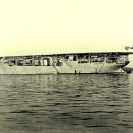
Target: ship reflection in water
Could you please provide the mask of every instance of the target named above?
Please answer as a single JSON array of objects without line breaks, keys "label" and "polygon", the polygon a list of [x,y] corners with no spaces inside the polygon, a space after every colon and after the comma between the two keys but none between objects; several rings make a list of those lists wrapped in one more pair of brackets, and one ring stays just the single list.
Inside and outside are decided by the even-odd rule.
[{"label": "ship reflection in water", "polygon": [[0,133],[132,133],[133,131],[133,79],[133,74],[127,75],[117,75],[97,74],[89,75],[15,75],[11,76],[1,75],[0,78]]}]

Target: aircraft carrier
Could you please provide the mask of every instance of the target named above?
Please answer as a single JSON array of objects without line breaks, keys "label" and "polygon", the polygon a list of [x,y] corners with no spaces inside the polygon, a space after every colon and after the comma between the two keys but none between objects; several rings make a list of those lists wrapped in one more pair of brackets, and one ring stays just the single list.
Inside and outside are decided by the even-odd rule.
[{"label": "aircraft carrier", "polygon": [[86,74],[111,73],[122,73],[126,72],[122,69],[130,63],[128,56],[128,55],[133,53],[129,52],[89,52],[87,53],[71,53],[59,54],[39,55],[35,55],[15,56],[8,56],[0,57],[0,74]]}]

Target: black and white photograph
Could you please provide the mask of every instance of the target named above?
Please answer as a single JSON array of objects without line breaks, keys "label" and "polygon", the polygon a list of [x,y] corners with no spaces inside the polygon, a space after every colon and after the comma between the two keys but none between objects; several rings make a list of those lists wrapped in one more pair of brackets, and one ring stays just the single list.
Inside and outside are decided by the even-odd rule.
[{"label": "black and white photograph", "polygon": [[133,0],[0,0],[0,133],[133,133]]}]

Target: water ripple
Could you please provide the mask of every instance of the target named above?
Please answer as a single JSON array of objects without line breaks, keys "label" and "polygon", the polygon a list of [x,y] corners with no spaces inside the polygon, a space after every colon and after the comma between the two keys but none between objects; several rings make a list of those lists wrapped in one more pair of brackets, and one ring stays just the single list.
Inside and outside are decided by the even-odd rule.
[{"label": "water ripple", "polygon": [[133,131],[133,79],[133,75],[115,75],[99,74],[97,75],[12,75],[4,75],[0,76],[0,133],[37,133],[88,133],[113,133],[132,133]]}]

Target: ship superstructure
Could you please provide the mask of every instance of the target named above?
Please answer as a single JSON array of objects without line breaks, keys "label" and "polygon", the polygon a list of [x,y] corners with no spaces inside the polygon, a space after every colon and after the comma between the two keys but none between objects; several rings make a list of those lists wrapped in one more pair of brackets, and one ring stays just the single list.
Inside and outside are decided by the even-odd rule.
[{"label": "ship superstructure", "polygon": [[0,74],[63,74],[68,73],[73,74],[71,73],[77,74],[88,73],[119,73],[123,72],[123,69],[122,68],[129,64],[129,62],[128,55],[133,53],[125,52],[95,52],[91,53],[72,53],[60,54],[42,55],[38,55],[18,56],[10,56],[0,57]]}]

